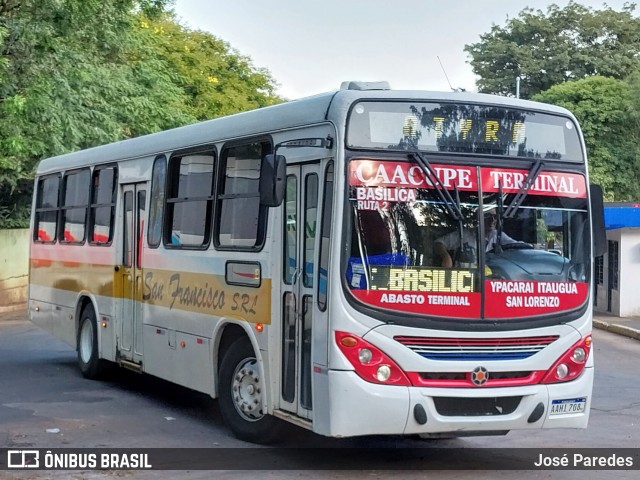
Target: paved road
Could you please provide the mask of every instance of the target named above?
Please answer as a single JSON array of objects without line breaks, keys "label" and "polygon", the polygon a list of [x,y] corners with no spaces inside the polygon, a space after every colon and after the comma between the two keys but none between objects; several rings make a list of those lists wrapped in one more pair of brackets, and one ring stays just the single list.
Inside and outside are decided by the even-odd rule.
[{"label": "paved road", "polygon": [[[75,366],[75,351],[23,319],[25,315],[15,314],[9,318],[0,315],[0,445],[11,448],[114,447],[138,448],[147,447],[250,447],[245,443],[234,439],[223,425],[216,402],[207,397],[151,377],[120,370],[103,382],[83,380]],[[637,362],[640,357],[640,342],[605,331],[595,331],[594,349],[597,370],[590,426],[585,430],[567,430],[512,432],[505,437],[483,437],[430,442],[392,437],[337,440],[321,437],[293,427],[288,432],[281,445],[285,447],[303,447],[307,446],[400,448],[449,447],[469,448],[478,447],[587,448],[591,447],[640,448],[640,384],[637,380]],[[90,472],[33,473],[29,478],[101,478],[112,475],[119,478],[212,478],[209,472],[119,472],[108,473]],[[502,472],[491,473],[492,478],[548,478],[557,474],[559,478],[638,478],[638,472],[519,472]],[[260,478],[353,478],[387,477],[391,472],[280,472],[260,473]],[[438,472],[438,478],[477,478],[477,472]],[[217,472],[215,478],[235,477],[254,478],[257,473]],[[403,478],[423,478],[434,472],[402,472]],[[24,475],[0,471],[0,478],[23,479]]]}]

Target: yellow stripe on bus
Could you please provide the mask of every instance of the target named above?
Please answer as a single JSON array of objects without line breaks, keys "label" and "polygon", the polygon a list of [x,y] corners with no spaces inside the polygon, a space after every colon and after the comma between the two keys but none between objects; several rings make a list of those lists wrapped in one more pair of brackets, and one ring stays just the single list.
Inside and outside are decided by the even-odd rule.
[{"label": "yellow stripe on bus", "polygon": [[32,258],[31,263],[30,282],[36,285],[76,292],[88,292],[97,295],[119,299],[127,298],[170,309],[230,317],[257,323],[271,324],[271,279],[262,278],[260,286],[256,288],[226,284],[223,275],[187,272],[180,272],[156,269],[144,269],[139,272],[139,287],[134,289],[133,285],[135,281],[132,270],[122,267],[115,273],[113,265],[99,265],[77,262],[44,261]]},{"label": "yellow stripe on bus", "polygon": [[142,301],[149,304],[201,313],[210,313],[219,316],[226,316],[243,319],[252,322],[270,323],[271,289],[271,279],[262,278],[260,287],[256,288],[231,285],[227,285],[223,275],[219,275],[185,272],[176,272],[164,270],[146,269],[143,274]]}]

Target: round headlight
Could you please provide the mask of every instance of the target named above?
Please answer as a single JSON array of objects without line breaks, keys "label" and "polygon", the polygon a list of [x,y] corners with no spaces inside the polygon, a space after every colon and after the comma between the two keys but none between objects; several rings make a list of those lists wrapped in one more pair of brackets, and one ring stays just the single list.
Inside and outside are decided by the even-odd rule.
[{"label": "round headlight", "polygon": [[372,351],[367,348],[361,348],[358,353],[358,355],[359,359],[362,364],[367,364],[371,361],[372,357]]},{"label": "round headlight", "polygon": [[586,353],[584,349],[580,347],[577,347],[573,352],[572,356],[573,360],[580,363],[585,361],[586,357]]},{"label": "round headlight", "polygon": [[559,364],[556,370],[556,374],[559,379],[563,379],[564,378],[568,375],[569,371],[568,365],[564,364]]},{"label": "round headlight", "polygon": [[378,367],[376,375],[377,380],[381,382],[385,382],[389,379],[391,372],[391,368],[387,365],[382,365]]}]

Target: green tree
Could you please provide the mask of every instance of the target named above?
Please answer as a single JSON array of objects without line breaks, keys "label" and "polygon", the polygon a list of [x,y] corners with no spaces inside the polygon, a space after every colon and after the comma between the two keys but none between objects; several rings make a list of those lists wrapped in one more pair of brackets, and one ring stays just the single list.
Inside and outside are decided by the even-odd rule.
[{"label": "green tree", "polygon": [[224,41],[207,32],[189,29],[179,24],[171,14],[166,14],[162,17],[152,21],[143,16],[140,20],[140,28],[147,34],[149,42],[147,51],[166,62],[177,85],[183,89],[187,96],[186,105],[189,113],[199,120],[204,120],[279,103],[283,100],[275,95],[276,84],[267,70],[254,67],[248,57],[243,56]]},{"label": "green tree", "polygon": [[0,5],[0,48],[3,54],[0,69],[0,224],[24,223],[28,215],[28,205],[24,200],[29,197],[33,168],[39,159],[58,154],[182,124],[196,120],[184,112],[185,95],[172,81],[160,64],[142,61],[131,54],[140,44],[133,28],[134,12],[142,10],[151,14],[165,5],[166,1],[150,0],[142,2],[131,0],[100,1],[96,0],[4,0]]},{"label": "green tree", "polygon": [[514,95],[516,78],[520,76],[521,98],[528,98],[553,86],[569,80],[577,80],[594,75],[623,79],[640,67],[640,19],[633,16],[636,4],[625,4],[621,11],[616,11],[609,7],[597,11],[571,1],[565,8],[550,5],[546,13],[529,8],[522,11],[517,18],[508,19],[505,26],[493,25],[490,32],[480,36],[480,42],[464,46],[471,58],[470,63],[474,71],[480,78],[477,83],[479,92]]},{"label": "green tree", "polygon": [[274,83],[266,70],[253,68],[250,61],[210,34],[191,31],[179,25],[167,10],[171,0],[0,0],[0,169],[0,227],[25,225],[28,219],[34,166],[40,159],[63,153],[170,128],[218,116],[267,105],[279,101],[274,95]]},{"label": "green tree", "polygon": [[602,185],[607,201],[623,201],[638,200],[640,196],[640,134],[640,113],[636,107],[640,108],[640,74],[634,74],[627,80],[621,80],[599,76],[558,84],[543,92],[534,96],[533,99],[562,106],[573,112],[579,120],[585,139],[589,163],[590,181]]}]

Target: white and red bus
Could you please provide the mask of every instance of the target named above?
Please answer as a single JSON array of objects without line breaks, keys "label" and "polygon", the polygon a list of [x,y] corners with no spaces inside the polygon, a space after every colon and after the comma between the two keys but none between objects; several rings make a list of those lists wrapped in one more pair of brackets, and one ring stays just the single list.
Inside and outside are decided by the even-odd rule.
[{"label": "white and red bus", "polygon": [[37,168],[32,227],[29,313],[32,320],[78,350],[78,364],[85,377],[96,378],[110,363],[150,374],[218,398],[225,421],[238,437],[259,443],[272,440],[282,419],[324,435],[338,437],[376,434],[415,435],[430,437],[505,433],[513,429],[586,428],[593,384],[592,324],[592,260],[602,243],[602,198],[589,187],[585,147],[576,119],[565,109],[543,104],[481,94],[393,91],[383,84],[349,82],[339,91],[43,160]]}]

